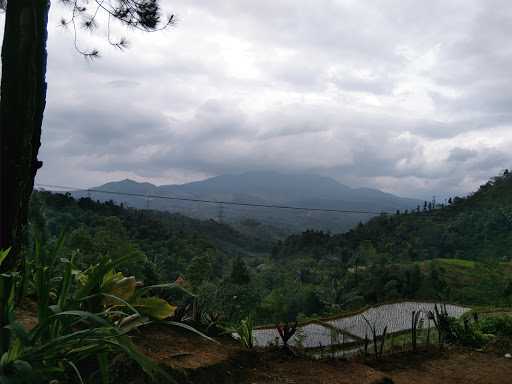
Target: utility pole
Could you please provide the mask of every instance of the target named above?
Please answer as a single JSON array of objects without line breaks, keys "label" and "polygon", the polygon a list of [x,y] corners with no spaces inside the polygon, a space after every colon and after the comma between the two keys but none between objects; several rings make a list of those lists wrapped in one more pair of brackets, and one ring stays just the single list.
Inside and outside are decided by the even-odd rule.
[{"label": "utility pole", "polygon": [[146,210],[149,210],[150,208],[150,200],[147,192],[146,191],[145,202],[146,206]]}]

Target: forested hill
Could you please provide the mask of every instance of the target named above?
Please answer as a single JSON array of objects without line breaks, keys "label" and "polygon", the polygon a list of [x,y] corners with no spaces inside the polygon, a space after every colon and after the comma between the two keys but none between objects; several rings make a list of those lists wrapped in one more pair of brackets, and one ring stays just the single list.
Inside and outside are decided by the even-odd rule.
[{"label": "forested hill", "polygon": [[[179,275],[185,275],[194,258],[207,258],[209,263],[217,267],[217,273],[222,276],[224,266],[229,267],[234,256],[251,256],[269,253],[273,243],[266,237],[244,235],[227,225],[211,220],[197,220],[177,214],[148,210],[140,210],[117,205],[110,201],[104,202],[96,202],[88,198],[75,199],[68,194],[34,191],[31,204],[30,222],[44,232],[43,237],[56,238],[62,232],[66,233],[66,247],[71,251],[79,250],[81,256],[92,260],[106,253],[113,255],[131,252],[142,252],[148,257],[146,265],[139,267],[145,270],[131,271],[143,278],[149,278],[156,281],[171,281]],[[252,229],[259,223],[247,223]],[[252,233],[248,228],[247,233]]]},{"label": "forested hill", "polygon": [[278,245],[274,251],[274,257],[286,257],[302,255],[315,255],[319,257],[333,255],[340,257],[344,262],[361,265],[374,263],[378,261],[415,261],[440,258],[453,258],[483,261],[503,261],[512,259],[512,175],[506,170],[503,175],[494,178],[467,197],[450,199],[447,206],[420,206],[412,212],[392,215],[382,215],[343,234],[333,235],[316,231],[307,231],[299,235],[294,235]]},{"label": "forested hill", "polygon": [[86,198],[75,200],[69,195],[35,192],[32,200],[31,221],[34,227],[48,228],[48,238],[53,239],[66,227],[68,234],[66,241],[67,253],[78,252],[78,259],[86,265],[103,254],[119,255],[134,252],[143,252],[149,260],[143,265],[134,265],[128,272],[148,281],[173,281],[179,275],[184,277],[189,288],[201,298],[201,304],[206,309],[220,313],[227,320],[236,322],[250,315],[258,324],[326,315],[371,304],[403,299],[442,300],[471,305],[512,305],[512,177],[506,173],[488,182],[468,198],[456,198],[446,207],[419,207],[419,211],[377,217],[343,234],[334,235],[319,231],[307,231],[275,244],[257,222],[247,221],[245,234],[212,220],[201,221],[174,214],[122,207],[110,202],[99,203]]}]

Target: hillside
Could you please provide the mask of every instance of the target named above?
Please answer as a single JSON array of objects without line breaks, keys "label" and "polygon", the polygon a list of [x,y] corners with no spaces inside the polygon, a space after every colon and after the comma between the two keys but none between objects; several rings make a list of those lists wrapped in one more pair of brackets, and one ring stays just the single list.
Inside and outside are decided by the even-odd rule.
[{"label": "hillside", "polygon": [[233,259],[239,256],[252,257],[270,252],[273,244],[271,240],[259,237],[248,230],[249,235],[242,234],[231,227],[212,220],[197,220],[178,214],[148,210],[139,210],[117,205],[110,201],[100,203],[87,198],[75,199],[70,195],[35,191],[32,196],[30,218],[33,228],[45,238],[56,239],[62,232],[66,233],[66,249],[70,251],[78,251],[84,263],[95,260],[103,254],[116,255],[126,253],[141,252],[145,254],[147,261],[144,265],[135,266],[130,272],[154,282],[163,281],[173,281],[178,276],[190,273],[190,265],[206,258],[215,267],[211,272],[221,276],[228,271]]},{"label": "hillside", "polygon": [[308,231],[289,237],[275,247],[272,254],[275,261],[288,265],[301,265],[296,271],[321,288],[324,295],[329,294],[331,308],[344,308],[402,298],[440,299],[467,304],[511,305],[512,301],[512,278],[510,274],[512,255],[512,176],[506,171],[503,175],[494,178],[468,197],[451,199],[451,205],[405,213],[379,216],[343,234],[334,235],[317,231]]},{"label": "hillside", "polygon": [[412,261],[439,258],[454,258],[485,261],[510,260],[512,255],[512,177],[507,171],[505,174],[494,178],[466,198],[454,198],[448,206],[438,206],[434,209],[421,209],[404,214],[384,215],[371,219],[364,225],[360,225],[344,234],[334,235],[305,233],[290,237],[275,252],[284,257],[298,253],[314,251],[315,252],[328,253],[335,249],[344,256],[344,262],[357,253],[360,263],[374,262],[381,258],[396,261]]},{"label": "hillside", "polygon": [[[204,180],[180,185],[166,185],[158,186],[148,183],[138,183],[132,180],[126,180],[108,183],[91,189],[123,193],[142,194],[228,202],[291,206],[349,210],[382,211],[395,211],[399,209],[411,209],[417,206],[419,200],[403,198],[374,189],[362,188],[351,188],[341,184],[331,178],[316,175],[282,174],[271,172],[251,172],[238,175],[222,175]],[[94,199],[102,201],[111,199],[117,202],[122,202],[133,207],[144,208],[148,206],[153,209],[182,213],[188,216],[202,219],[217,218],[221,214],[225,221],[238,227],[243,220],[252,219],[290,233],[307,229],[320,229],[338,232],[347,230],[359,222],[368,220],[371,215],[365,214],[342,215],[334,213],[305,212],[225,205],[221,208],[215,204],[203,204],[182,201],[158,199],[147,199],[143,197],[125,196],[92,192],[73,192],[74,197],[90,196]]]},{"label": "hillside", "polygon": [[[110,244],[128,244],[148,257],[149,263],[142,272],[135,268],[135,272],[157,281],[170,281],[181,275],[186,279],[189,288],[200,296],[203,306],[208,310],[219,312],[227,321],[237,321],[251,314],[257,323],[264,324],[285,320],[312,318],[379,303],[407,299],[452,301],[460,304],[504,306],[512,304],[512,281],[511,274],[512,224],[509,220],[512,209],[512,179],[507,173],[494,179],[467,198],[454,198],[451,205],[418,212],[379,216],[345,233],[336,235],[312,230],[290,236],[283,241],[275,242],[269,228],[267,236],[257,221],[245,220],[243,232],[212,220],[201,221],[176,214],[116,206],[112,202],[98,203],[88,199],[75,200],[69,195],[38,193],[46,205],[46,216],[51,233],[55,236],[61,228],[69,228],[69,249],[79,249],[82,254],[96,255]],[[124,248],[111,246],[110,252],[121,252]]]}]

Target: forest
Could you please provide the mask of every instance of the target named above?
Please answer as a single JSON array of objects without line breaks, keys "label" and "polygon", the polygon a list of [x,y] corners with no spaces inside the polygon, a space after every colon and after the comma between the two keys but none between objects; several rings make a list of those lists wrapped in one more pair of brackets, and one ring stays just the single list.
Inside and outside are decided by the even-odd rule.
[{"label": "forest", "polygon": [[[227,225],[213,220],[200,221],[177,214],[123,207],[112,202],[96,202],[86,198],[76,200],[69,195],[47,192],[33,192],[30,217],[33,228],[51,243],[65,232],[64,250],[75,253],[78,264],[87,265],[105,255],[116,256],[140,253],[144,260],[125,266],[124,272],[135,276],[147,285],[181,280],[184,287],[197,295],[202,310],[217,313],[225,322],[234,324],[250,316],[259,324],[271,324],[283,321],[301,320],[343,312],[368,305],[407,299],[440,300],[461,304],[503,306],[512,304],[512,253],[512,176],[506,171],[480,187],[478,191],[464,198],[457,197],[449,200],[450,204],[420,207],[413,211],[379,216],[343,234],[332,234],[320,231],[307,231],[278,241],[266,240],[256,232],[243,234]],[[170,297],[177,302],[183,299],[170,292]]]}]

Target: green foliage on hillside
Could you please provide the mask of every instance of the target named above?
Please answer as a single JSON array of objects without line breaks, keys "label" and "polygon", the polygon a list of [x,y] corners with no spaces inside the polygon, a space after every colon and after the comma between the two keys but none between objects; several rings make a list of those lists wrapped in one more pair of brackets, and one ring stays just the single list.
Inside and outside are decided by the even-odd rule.
[{"label": "green foliage on hillside", "polygon": [[65,246],[79,252],[79,260],[86,265],[105,253],[114,256],[122,254],[141,253],[145,254],[147,262],[132,267],[137,269],[130,271],[138,277],[153,280],[173,280],[189,271],[193,258],[199,258],[212,268],[211,275],[204,277],[222,276],[227,259],[240,255],[250,255],[268,251],[271,247],[271,243],[241,234],[229,226],[218,223],[212,220],[202,221],[188,218],[184,216],[155,211],[131,209],[109,202],[99,203],[87,198],[76,200],[69,195],[44,192],[34,192],[31,207],[31,222],[48,236],[55,236],[64,229],[68,234]]},{"label": "green foliage on hillside", "polygon": [[199,302],[205,313],[220,314],[225,321],[237,322],[250,316],[258,323],[272,323],[332,314],[372,304],[405,299],[443,300],[464,304],[507,306],[512,304],[512,178],[508,172],[495,178],[467,198],[456,198],[447,206],[427,204],[413,212],[379,216],[345,233],[335,235],[320,231],[306,231],[276,243],[247,231],[242,234],[229,226],[211,220],[202,221],[163,212],[138,210],[115,205],[111,202],[100,203],[87,199],[74,200],[70,196],[36,192],[32,202],[31,221],[50,237],[67,227],[69,234],[65,247],[77,253],[77,262],[88,264],[105,254],[114,255],[140,253],[146,256],[146,262],[126,267],[127,271],[148,283],[175,281],[180,275],[185,286],[199,296]]},{"label": "green foliage on hillside", "polygon": [[451,205],[429,210],[397,215],[382,215],[343,234],[333,236],[322,232],[306,232],[299,235],[291,236],[274,251],[274,255],[279,258],[285,258],[299,254],[324,255],[334,254],[341,257],[344,262],[357,259],[362,263],[375,263],[379,257],[392,261],[416,261],[437,258],[453,258],[484,261],[512,260],[512,177],[508,172],[502,176],[494,178],[472,195],[466,198],[455,198]]},{"label": "green foliage on hillside", "polygon": [[[291,236],[276,246],[271,254],[274,264],[280,263],[287,266],[291,274],[293,270],[313,285],[331,309],[342,308],[403,298],[440,299],[470,304],[485,304],[510,305],[512,289],[512,267],[509,262],[512,258],[512,176],[507,170],[503,175],[493,178],[476,192],[468,197],[451,199],[448,206],[427,204],[413,212],[379,216],[343,234],[334,235],[318,231],[307,231],[301,234]],[[309,260],[308,269],[293,268],[302,261]]]},{"label": "green foliage on hillside", "polygon": [[[263,239],[242,234],[227,225],[210,220],[202,221],[164,212],[132,209],[117,205],[112,202],[96,202],[86,198],[75,200],[70,195],[45,192],[33,192],[30,219],[32,227],[44,237],[54,241],[63,230],[67,233],[62,251],[75,254],[75,261],[82,269],[94,263],[104,256],[114,257],[132,255],[138,262],[125,265],[121,271],[134,276],[146,285],[151,284],[173,282],[178,278],[184,279],[183,285],[199,295],[205,312],[220,312],[226,320],[237,321],[255,311],[261,299],[259,286],[251,278],[251,271],[243,259],[252,260],[270,252],[272,244]],[[27,239],[25,247],[26,253],[30,254],[31,240]],[[177,295],[174,291],[168,295]]]}]

